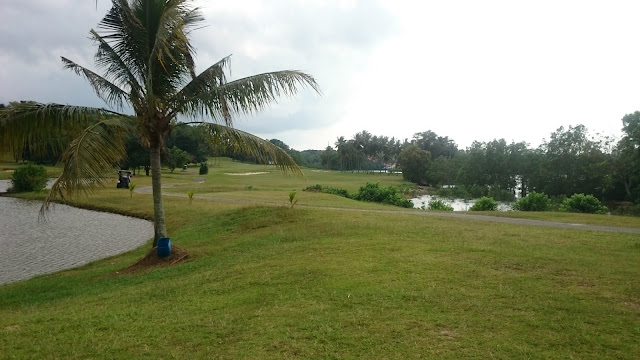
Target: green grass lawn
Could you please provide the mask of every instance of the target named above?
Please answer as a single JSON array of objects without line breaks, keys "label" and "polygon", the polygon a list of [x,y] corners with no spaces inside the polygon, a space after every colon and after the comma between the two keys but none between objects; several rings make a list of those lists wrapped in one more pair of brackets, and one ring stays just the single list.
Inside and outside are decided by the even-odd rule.
[{"label": "green grass lawn", "polygon": [[[197,175],[197,168],[165,174],[162,181],[187,184],[165,189],[185,197],[165,196],[168,227],[173,243],[191,253],[189,262],[133,275],[115,274],[144,255],[148,247],[71,270],[0,287],[0,358],[75,359],[173,358],[178,359],[280,359],[295,358],[328,359],[499,358],[569,359],[640,358],[640,236],[629,234],[533,227],[437,217],[411,216],[401,212],[370,212],[335,210],[330,207],[389,210],[393,207],[357,202],[335,196],[298,191],[300,202],[292,209],[286,206],[288,192],[318,183],[354,191],[367,181],[379,181],[384,185],[401,184],[401,176],[329,173],[306,171],[307,181],[275,174],[232,176],[224,173],[273,171],[267,167],[221,161],[204,177]],[[114,189],[115,185],[77,202],[87,206],[151,217],[151,196]],[[592,221],[591,217],[573,215],[569,222]],[[133,180],[141,187],[151,184],[143,175]],[[191,204],[185,194],[189,188],[197,192]],[[195,184],[194,178],[205,178],[204,184]],[[275,205],[251,205],[251,201]]]}]

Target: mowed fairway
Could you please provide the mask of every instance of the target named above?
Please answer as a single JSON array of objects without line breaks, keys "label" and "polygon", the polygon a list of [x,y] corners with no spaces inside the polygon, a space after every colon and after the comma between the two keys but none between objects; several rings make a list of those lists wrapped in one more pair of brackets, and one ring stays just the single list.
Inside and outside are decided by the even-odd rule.
[{"label": "mowed fairway", "polygon": [[[223,159],[205,176],[197,176],[197,171],[165,173],[164,183],[187,183],[165,189],[179,196],[190,190],[197,192],[191,204],[186,197],[164,197],[172,242],[190,253],[189,262],[133,275],[119,275],[115,272],[132,264],[149,249],[145,248],[76,269],[0,287],[0,358],[85,359],[175,358],[180,359],[322,359],[513,358],[565,359],[640,358],[640,236],[633,234],[547,228],[428,216],[414,216],[399,212],[361,212],[362,208],[396,210],[387,206],[357,202],[335,196],[298,191],[300,202],[293,208],[288,207],[288,192],[316,184],[355,190],[367,181],[380,181],[382,185],[401,184],[399,176],[313,172],[306,169],[307,181],[274,174],[234,176],[225,173],[276,171],[268,167],[233,163]],[[152,213],[150,195],[109,188],[79,202],[86,206],[149,217]],[[601,216],[584,221],[638,226],[639,219]],[[151,180],[137,176],[134,181],[142,188]],[[572,215],[563,221],[581,222],[581,215]]]}]

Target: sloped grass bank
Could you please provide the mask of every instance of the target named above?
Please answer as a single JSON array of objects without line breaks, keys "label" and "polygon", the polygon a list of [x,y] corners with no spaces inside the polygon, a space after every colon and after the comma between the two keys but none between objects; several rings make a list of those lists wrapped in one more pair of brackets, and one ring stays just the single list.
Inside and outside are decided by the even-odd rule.
[{"label": "sloped grass bank", "polygon": [[386,213],[348,213],[328,210],[276,207],[235,207],[195,201],[190,211],[183,199],[166,199],[173,230],[172,241],[190,251],[190,262],[137,275],[114,275],[143,255],[147,248],[77,269],[0,287],[0,354],[8,358],[217,358],[221,359],[344,358],[503,358],[640,358],[640,313],[640,239],[635,235],[532,227]]}]

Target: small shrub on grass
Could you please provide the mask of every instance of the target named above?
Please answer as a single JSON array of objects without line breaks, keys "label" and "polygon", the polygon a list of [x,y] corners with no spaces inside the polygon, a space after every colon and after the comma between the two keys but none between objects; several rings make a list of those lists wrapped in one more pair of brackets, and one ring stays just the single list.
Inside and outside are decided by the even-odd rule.
[{"label": "small shrub on grass", "polygon": [[549,198],[546,194],[542,193],[531,192],[525,197],[518,200],[513,206],[513,210],[524,211],[548,211],[551,207]]},{"label": "small shrub on grass", "polygon": [[608,210],[599,200],[592,195],[586,195],[581,193],[579,194],[575,194],[565,200],[560,207],[561,212],[562,211],[579,213],[602,214],[606,214]]},{"label": "small shrub on grass", "polygon": [[325,187],[323,190],[323,192],[340,196],[347,198],[352,198],[352,196],[348,193],[349,192],[345,189],[330,187]]},{"label": "small shrub on grass", "polygon": [[347,198],[352,198],[352,196],[348,193],[349,192],[345,189],[330,187],[324,187],[321,185],[317,184],[312,186],[308,186],[307,188],[303,189],[303,191],[318,192],[326,193],[341,196]]},{"label": "small shrub on grass", "polygon": [[317,184],[315,185],[309,186],[303,189],[303,191],[318,192],[322,192],[323,190],[323,186],[319,184]]},{"label": "small shrub on grass", "polygon": [[292,191],[289,193],[289,197],[290,207],[293,208],[296,203],[297,205],[297,203],[299,199],[296,199],[296,197],[297,191]]},{"label": "small shrub on grass", "polygon": [[42,165],[27,164],[16,168],[12,175],[12,184],[11,191],[16,192],[42,191],[45,187],[47,182],[47,171]]},{"label": "small shrub on grass", "polygon": [[498,207],[498,204],[493,198],[489,197],[483,197],[479,199],[478,199],[476,203],[470,208],[470,211],[496,211]]},{"label": "small shrub on grass", "polygon": [[199,175],[204,175],[208,174],[209,169],[207,164],[208,163],[204,162],[200,164],[199,173]]},{"label": "small shrub on grass", "polygon": [[135,184],[131,182],[132,183],[129,183],[130,198],[131,197],[132,197],[134,191],[136,187],[136,184]]},{"label": "small shrub on grass", "polygon": [[454,211],[453,207],[441,200],[433,200],[429,202],[428,207],[429,210],[444,211]]},{"label": "small shrub on grass", "polygon": [[404,198],[396,188],[392,186],[380,187],[379,183],[371,183],[369,182],[365,185],[360,187],[358,193],[353,196],[353,199],[361,201],[376,202],[409,208],[413,207],[413,203],[409,200]]}]

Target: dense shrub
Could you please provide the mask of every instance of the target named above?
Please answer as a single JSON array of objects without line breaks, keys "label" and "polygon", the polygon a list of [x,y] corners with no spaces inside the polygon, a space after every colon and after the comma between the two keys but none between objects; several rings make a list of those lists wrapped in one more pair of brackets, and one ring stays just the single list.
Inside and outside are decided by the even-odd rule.
[{"label": "dense shrub", "polygon": [[16,192],[20,192],[39,191],[45,188],[47,181],[47,173],[45,168],[40,165],[29,164],[17,167],[12,175],[12,184],[11,191]]},{"label": "dense shrub", "polygon": [[200,165],[199,172],[200,175],[204,175],[208,174],[209,169],[207,164],[206,162],[202,162]]},{"label": "dense shrub", "polygon": [[302,191],[319,192],[326,193],[340,196],[348,198],[352,198],[351,196],[346,189],[337,188],[331,187],[324,187],[319,184],[315,184],[317,185],[309,186]]},{"label": "dense shrub", "polygon": [[325,187],[323,190],[323,192],[330,194],[336,195],[348,198],[352,198],[352,197],[348,192],[346,189],[330,187]]},{"label": "dense shrub", "polygon": [[379,183],[373,183],[367,182],[366,185],[360,187],[359,191],[352,198],[356,200],[362,201],[375,202],[399,206],[409,208],[413,207],[413,203],[409,200],[404,198],[400,192],[394,186],[380,187]]},{"label": "dense shrub", "polygon": [[441,200],[433,200],[428,203],[428,210],[445,211],[454,211],[453,207]]},{"label": "dense shrub", "polygon": [[409,200],[404,198],[398,189],[392,186],[380,187],[378,183],[368,183],[360,188],[357,194],[352,195],[345,189],[324,186],[317,184],[303,189],[303,191],[318,192],[326,193],[340,196],[360,201],[375,202],[410,208],[413,207],[413,203]]},{"label": "dense shrub", "polygon": [[513,210],[526,211],[546,211],[550,210],[550,199],[546,194],[542,193],[531,192],[525,197],[518,200],[513,206]]},{"label": "dense shrub", "polygon": [[579,194],[575,194],[565,200],[560,207],[560,210],[563,211],[580,213],[603,214],[608,213],[608,209],[596,198],[592,195],[586,195],[581,193]]},{"label": "dense shrub", "polygon": [[304,189],[303,190],[303,191],[316,192],[322,192],[323,188],[323,186],[319,184],[314,185],[310,186],[309,186]]},{"label": "dense shrub", "polygon": [[515,196],[513,192],[509,190],[500,188],[496,186],[493,186],[489,188],[487,195],[497,201],[511,202],[515,200]]},{"label": "dense shrub", "polygon": [[476,203],[470,208],[470,211],[496,211],[498,207],[498,204],[493,198],[489,197],[483,197],[479,199],[478,199]]}]

